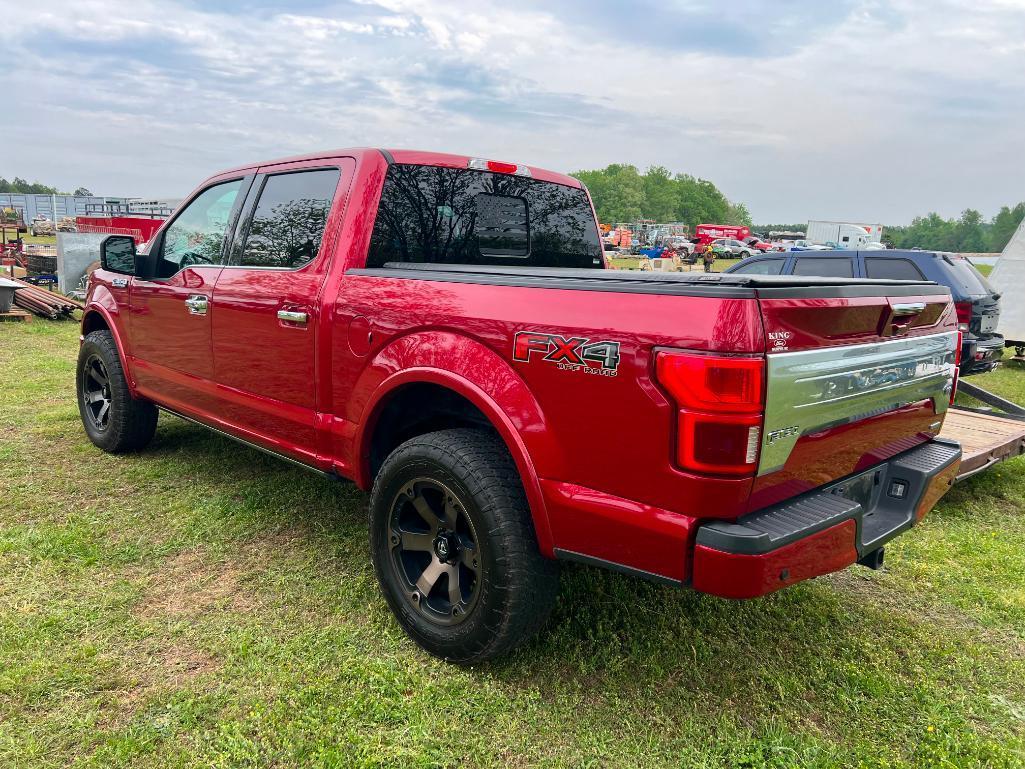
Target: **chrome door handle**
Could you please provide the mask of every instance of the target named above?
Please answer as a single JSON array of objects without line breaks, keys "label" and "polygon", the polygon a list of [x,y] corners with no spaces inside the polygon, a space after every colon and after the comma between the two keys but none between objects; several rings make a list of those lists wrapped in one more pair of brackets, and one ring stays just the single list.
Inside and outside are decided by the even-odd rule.
[{"label": "chrome door handle", "polygon": [[291,322],[293,323],[306,324],[308,320],[308,314],[304,312],[284,310],[279,310],[276,317],[280,320]]},{"label": "chrome door handle", "polygon": [[208,305],[208,297],[204,295],[191,295],[185,300],[185,304],[190,314],[199,315],[204,315],[207,313]]}]

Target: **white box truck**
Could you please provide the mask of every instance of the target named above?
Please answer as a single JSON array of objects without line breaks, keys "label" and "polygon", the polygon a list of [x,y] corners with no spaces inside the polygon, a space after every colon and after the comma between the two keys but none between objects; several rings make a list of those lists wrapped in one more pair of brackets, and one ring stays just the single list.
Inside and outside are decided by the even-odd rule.
[{"label": "white box truck", "polygon": [[866,244],[881,241],[883,228],[881,224],[867,224],[848,222],[826,221],[817,221],[813,220],[808,223],[806,238],[811,242],[818,245],[836,244],[838,248],[857,250],[863,248]]}]

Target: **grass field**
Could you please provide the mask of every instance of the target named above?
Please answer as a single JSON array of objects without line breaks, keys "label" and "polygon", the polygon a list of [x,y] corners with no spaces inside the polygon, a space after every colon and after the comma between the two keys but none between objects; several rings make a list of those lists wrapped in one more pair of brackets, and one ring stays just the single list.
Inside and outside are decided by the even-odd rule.
[{"label": "grass field", "polygon": [[[871,766],[1008,767],[1025,765],[1025,467],[1020,458],[955,488],[922,524],[889,546],[885,572],[853,568],[756,601],[735,603],[581,567],[565,568],[562,600],[543,636],[510,659],[472,669],[456,669],[422,653],[400,633],[377,590],[366,549],[365,496],[350,486],[323,480],[165,414],[152,447],[136,456],[113,457],[92,448],[81,430],[73,397],[77,327],[40,321],[0,327],[0,725],[0,767],[454,766],[717,767]],[[1025,401],[1025,371],[1009,369],[975,380]],[[624,446],[623,472],[632,469]]]}]

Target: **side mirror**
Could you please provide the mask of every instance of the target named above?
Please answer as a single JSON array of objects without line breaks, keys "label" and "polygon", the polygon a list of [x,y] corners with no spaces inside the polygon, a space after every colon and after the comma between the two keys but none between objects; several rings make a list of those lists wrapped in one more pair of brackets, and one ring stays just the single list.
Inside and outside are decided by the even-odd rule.
[{"label": "side mirror", "polygon": [[134,237],[121,235],[111,235],[103,240],[100,247],[100,259],[103,269],[120,274],[131,275],[136,275],[136,249]]}]

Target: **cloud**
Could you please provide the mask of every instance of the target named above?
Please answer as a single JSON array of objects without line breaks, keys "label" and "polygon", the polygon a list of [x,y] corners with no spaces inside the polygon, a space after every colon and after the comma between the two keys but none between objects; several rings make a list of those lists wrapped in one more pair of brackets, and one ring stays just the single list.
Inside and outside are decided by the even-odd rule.
[{"label": "cloud", "polygon": [[435,149],[534,163],[563,171],[621,162],[663,165],[714,180],[731,198],[747,202],[758,221],[848,217],[900,222],[933,208],[949,216],[970,205],[988,212],[1025,197],[1017,180],[1025,176],[1018,126],[1025,116],[1024,2],[989,0],[969,6],[950,0],[870,0],[713,3],[709,0],[590,2],[456,3],[439,0],[364,0],[278,5],[261,1],[204,7],[184,0],[121,2],[113,0],[53,0],[44,8],[21,4],[7,11],[7,90],[21,96],[0,118],[5,151],[0,173],[114,194],[181,195],[217,168],[316,149],[367,144]]}]

